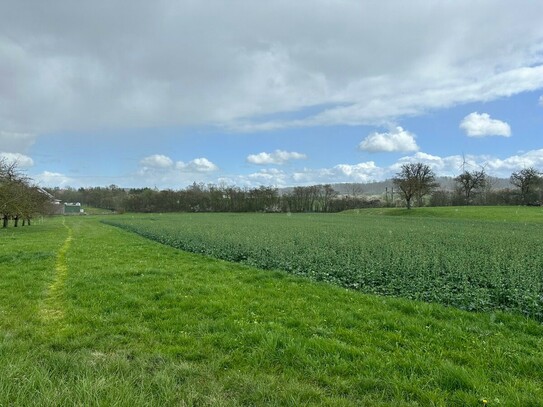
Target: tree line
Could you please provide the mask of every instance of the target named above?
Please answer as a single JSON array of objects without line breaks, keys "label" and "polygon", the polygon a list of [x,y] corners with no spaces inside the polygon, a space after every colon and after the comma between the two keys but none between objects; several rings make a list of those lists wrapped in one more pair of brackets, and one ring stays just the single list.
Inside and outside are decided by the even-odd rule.
[{"label": "tree line", "polygon": [[492,183],[492,178],[488,176],[483,168],[472,171],[464,171],[454,179],[455,189],[451,190],[440,189],[436,176],[429,166],[421,163],[404,164],[392,180],[391,189],[395,187],[396,199],[373,197],[363,196],[363,186],[347,194],[340,195],[331,184],[307,186],[300,186],[285,190],[263,185],[255,188],[195,183],[181,190],[141,188],[124,189],[117,186],[84,188],[50,189],[51,194],[66,202],[80,202],[89,206],[120,212],[315,212],[337,212],[349,209],[386,206],[404,206],[408,207],[421,206],[534,204],[541,200],[543,189],[542,174],[532,167],[513,173],[510,178],[512,189],[494,189]]},{"label": "tree line", "polygon": [[107,187],[96,187],[75,189],[71,188],[64,189],[56,188],[47,190],[53,195],[66,202],[80,202],[86,205],[110,210],[118,212],[171,212],[336,212],[379,205],[380,201],[361,196],[341,196],[329,185],[297,186],[286,192],[281,192],[278,188],[267,186],[262,186],[254,188],[243,188],[235,186],[225,186],[210,184],[194,183],[186,188],[178,190],[167,189],[163,190],[144,188],[124,189],[114,185]]},{"label": "tree line", "polygon": [[46,208],[50,200],[50,196],[43,190],[32,184],[32,180],[23,174],[18,168],[16,162],[8,162],[7,160],[0,158],[0,215],[2,222],[2,227],[6,228],[10,220],[13,220],[13,224],[16,228],[22,220],[22,226],[30,225],[32,217],[37,214],[46,212]]},{"label": "tree line", "polygon": [[424,206],[428,204],[432,206],[467,205],[479,204],[488,205],[505,205],[510,204],[533,205],[541,205],[543,193],[543,174],[532,166],[512,173],[509,180],[514,189],[492,190],[492,180],[486,173],[484,168],[471,171],[464,170],[461,174],[454,178],[456,186],[454,191],[440,190],[434,173],[429,166],[422,163],[411,163],[402,165],[401,169],[393,179],[393,183],[399,190],[406,207],[410,209],[415,201],[417,206]]},{"label": "tree line", "polygon": [[472,171],[464,171],[454,179],[455,190],[441,190],[435,174],[428,165],[421,163],[404,164],[392,180],[391,188],[396,189],[396,199],[389,199],[387,192],[385,199],[364,196],[363,187],[353,188],[352,193],[341,195],[330,184],[295,187],[287,190],[264,186],[254,188],[196,183],[181,190],[141,188],[126,189],[113,185],[106,187],[52,189],[44,190],[32,184],[32,180],[19,171],[16,164],[0,159],[0,215],[3,227],[7,227],[11,219],[16,227],[21,220],[23,225],[29,224],[35,214],[51,212],[53,196],[65,202],[79,202],[89,206],[120,212],[310,212],[337,212],[350,209],[387,206],[404,206],[408,208],[415,206],[481,205],[540,205],[543,198],[543,173],[532,167],[513,172],[510,177],[511,189],[494,189],[491,178],[487,175],[484,168]]}]

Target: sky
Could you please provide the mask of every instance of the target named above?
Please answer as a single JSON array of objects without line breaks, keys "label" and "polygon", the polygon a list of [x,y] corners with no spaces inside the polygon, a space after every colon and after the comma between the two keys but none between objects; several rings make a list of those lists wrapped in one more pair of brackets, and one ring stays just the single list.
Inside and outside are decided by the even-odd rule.
[{"label": "sky", "polygon": [[512,172],[532,166],[543,172],[543,8],[539,0],[374,1],[354,0],[254,0],[110,1],[0,0],[0,157],[13,162],[42,187],[82,187],[96,186],[147,187],[179,189],[196,182],[253,187],[263,185],[280,187],[329,183],[380,181],[391,177],[407,162],[424,162],[440,176],[456,176],[464,170],[484,169],[490,176],[509,177]]}]

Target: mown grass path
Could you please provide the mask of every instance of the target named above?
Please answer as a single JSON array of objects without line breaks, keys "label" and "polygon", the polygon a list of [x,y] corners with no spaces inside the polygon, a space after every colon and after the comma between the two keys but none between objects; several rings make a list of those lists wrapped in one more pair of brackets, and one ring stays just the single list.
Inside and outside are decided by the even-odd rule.
[{"label": "mown grass path", "polygon": [[[67,230],[67,236],[57,253],[56,258],[54,280],[49,286],[48,291],[41,314],[46,323],[51,323],[58,322],[64,317],[64,307],[63,303],[64,287],[68,272],[68,268],[66,260],[67,253],[70,248],[73,237],[73,231],[71,227],[67,225],[64,218],[62,218],[62,224]],[[58,326],[53,326],[52,329],[58,329]]]},{"label": "mown grass path", "polygon": [[[72,239],[64,252],[57,249],[66,245],[67,233],[59,219],[0,235],[0,406],[56,405],[221,406],[282,405],[377,406],[477,406],[484,397],[490,406],[543,406],[543,327],[535,322],[503,313],[476,314],[417,302],[366,295],[321,283],[314,283],[279,272],[267,272],[183,252],[97,222],[91,218],[66,218],[66,226],[72,229]],[[58,286],[62,294],[62,331],[50,336],[51,323],[39,314],[58,278],[59,257],[67,270]]]}]

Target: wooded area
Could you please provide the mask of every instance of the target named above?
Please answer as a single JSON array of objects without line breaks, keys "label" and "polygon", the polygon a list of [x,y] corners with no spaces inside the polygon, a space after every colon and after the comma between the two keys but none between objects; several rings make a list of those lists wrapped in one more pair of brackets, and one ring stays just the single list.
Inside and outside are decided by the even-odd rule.
[{"label": "wooded area", "polygon": [[65,202],[80,202],[88,206],[106,209],[118,212],[315,212],[337,212],[345,210],[372,207],[386,207],[409,206],[419,206],[486,205],[536,205],[541,203],[543,191],[541,173],[532,167],[511,174],[511,188],[495,188],[492,180],[483,169],[475,171],[465,171],[454,179],[455,189],[442,189],[429,167],[420,163],[405,165],[390,183],[390,187],[380,195],[364,194],[364,184],[352,185],[347,193],[339,194],[330,183],[325,185],[301,186],[282,190],[271,186],[262,186],[254,188],[195,183],[184,189],[176,190],[162,190],[147,188],[124,189],[117,186],[84,188],[48,189],[51,194]]}]

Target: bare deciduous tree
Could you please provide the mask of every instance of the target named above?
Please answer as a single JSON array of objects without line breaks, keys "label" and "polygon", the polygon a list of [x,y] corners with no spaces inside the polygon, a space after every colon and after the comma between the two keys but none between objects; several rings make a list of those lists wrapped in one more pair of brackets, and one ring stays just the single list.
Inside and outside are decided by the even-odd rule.
[{"label": "bare deciduous tree", "polygon": [[421,163],[411,163],[402,165],[401,169],[393,179],[394,184],[399,188],[401,196],[404,198],[407,208],[411,209],[413,199],[416,198],[419,206],[423,206],[423,198],[434,190],[437,186],[435,174],[428,165]]},{"label": "bare deciduous tree", "polygon": [[48,198],[37,188],[30,185],[31,180],[18,170],[17,162],[8,162],[4,159],[0,159],[0,215],[2,219],[2,227],[7,227],[10,219],[13,219],[16,228],[21,218],[24,224],[25,219],[30,225],[30,219],[32,215],[43,210],[45,203]]},{"label": "bare deciduous tree", "polygon": [[519,189],[521,196],[521,200],[524,205],[528,204],[532,198],[534,200],[534,194],[538,188],[542,187],[543,181],[542,174],[537,170],[533,167],[529,167],[513,173],[510,178],[510,182]]},{"label": "bare deciduous tree", "polygon": [[463,173],[456,177],[454,179],[458,186],[459,193],[463,196],[466,205],[471,205],[473,197],[477,191],[484,189],[488,182],[486,173],[484,169],[482,169],[478,171],[468,171],[466,169]]}]

